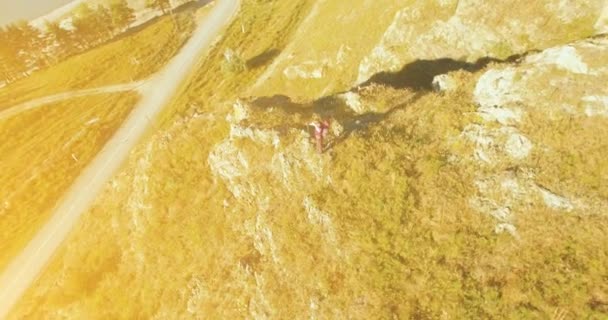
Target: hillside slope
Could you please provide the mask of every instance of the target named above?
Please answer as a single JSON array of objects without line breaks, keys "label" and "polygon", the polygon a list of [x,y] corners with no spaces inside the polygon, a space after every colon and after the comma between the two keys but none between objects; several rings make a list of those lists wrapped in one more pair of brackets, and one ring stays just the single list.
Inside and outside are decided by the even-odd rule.
[{"label": "hillside slope", "polygon": [[[472,1],[275,1],[245,0],[240,15],[173,104],[158,129],[138,147],[46,271],[17,308],[11,317],[164,318],[345,319],[504,319],[549,318],[602,319],[608,316],[608,232],[608,163],[605,156],[608,145],[608,95],[605,84],[608,79],[608,40],[601,35],[606,1],[545,1],[544,5],[516,0],[481,5]],[[330,143],[323,154],[315,153],[307,123],[319,117],[332,118]],[[235,54],[243,60],[241,68],[233,67]]]},{"label": "hillside slope", "polygon": [[313,98],[332,92],[346,90],[355,84],[363,83],[377,73],[400,70],[403,65],[418,60],[428,60],[444,58],[473,62],[481,58],[503,59],[532,50],[539,50],[604,32],[606,27],[606,2],[602,0],[582,1],[548,1],[535,3],[519,0],[484,3],[472,0],[394,1],[387,0],[371,1],[358,0],[349,2],[339,1],[315,1],[315,6],[289,46],[285,48],[269,72],[269,80],[254,93],[258,95],[286,94],[295,97]]}]

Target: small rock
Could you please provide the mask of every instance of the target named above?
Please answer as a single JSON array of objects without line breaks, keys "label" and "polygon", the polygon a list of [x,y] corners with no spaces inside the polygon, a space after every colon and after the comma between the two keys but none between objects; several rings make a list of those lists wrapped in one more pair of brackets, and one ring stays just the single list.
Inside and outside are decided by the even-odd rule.
[{"label": "small rock", "polygon": [[335,137],[340,137],[344,131],[344,128],[340,122],[336,121],[332,121],[330,127],[330,129],[332,133]]},{"label": "small rock", "polygon": [[520,184],[515,178],[509,177],[501,181],[500,185],[503,190],[504,191],[512,195],[520,195],[523,193]]},{"label": "small rock", "polygon": [[515,89],[514,85],[517,71],[513,68],[509,68],[501,70],[488,70],[479,80],[474,91],[474,100],[480,107],[488,109],[490,108],[501,107],[513,102],[517,102],[521,100],[521,98]]},{"label": "small rock", "polygon": [[490,214],[492,216],[496,219],[500,221],[504,221],[508,220],[511,216],[511,212],[509,208],[505,207],[502,207],[491,211]]},{"label": "small rock", "polygon": [[456,83],[453,78],[446,74],[442,74],[435,77],[434,78],[432,84],[434,90],[440,92],[445,92],[454,91],[457,87]]},{"label": "small rock", "polygon": [[539,191],[546,205],[551,208],[557,210],[571,211],[575,208],[571,201],[563,197],[559,196],[548,190],[542,187],[538,187],[538,191]]},{"label": "small rock", "polygon": [[505,151],[514,159],[520,160],[525,158],[529,155],[532,148],[533,148],[533,144],[525,136],[515,133],[510,135],[505,145]]},{"label": "small rock", "polygon": [[360,95],[357,93],[349,91],[349,92],[340,95],[340,98],[342,98],[348,107],[352,109],[355,113],[359,114],[363,114],[365,111],[362,103],[360,99]]},{"label": "small rock", "polygon": [[296,66],[290,66],[284,69],[283,73],[288,79],[292,80],[300,78],[303,79],[319,79],[323,78],[324,74],[325,63],[312,61],[308,61]]},{"label": "small rock", "polygon": [[226,120],[231,123],[238,123],[248,118],[249,116],[249,108],[242,101],[238,100],[233,104],[233,113],[227,116]]},{"label": "small rock", "polygon": [[511,224],[507,223],[502,223],[495,226],[495,233],[500,234],[507,232],[508,233],[514,237],[518,238],[517,230],[515,226]]},{"label": "small rock", "polygon": [[95,117],[91,119],[84,124],[87,126],[89,126],[97,123],[101,120],[100,119],[99,117]]},{"label": "small rock", "polygon": [[486,121],[496,121],[503,125],[513,125],[520,122],[522,114],[521,110],[513,110],[508,108],[498,107],[480,107],[478,110],[479,115]]}]

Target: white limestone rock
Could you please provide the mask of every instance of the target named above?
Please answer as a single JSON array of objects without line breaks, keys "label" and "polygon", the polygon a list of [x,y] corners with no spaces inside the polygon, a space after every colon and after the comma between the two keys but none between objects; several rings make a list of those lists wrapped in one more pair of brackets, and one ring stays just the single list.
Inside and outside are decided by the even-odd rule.
[{"label": "white limestone rock", "polygon": [[542,187],[538,187],[538,190],[541,195],[544,202],[548,207],[557,210],[561,210],[569,212],[573,210],[574,206],[572,202],[568,199],[564,197],[557,195],[550,191]]},{"label": "white limestone rock", "polygon": [[324,77],[324,72],[326,65],[322,62],[312,61],[308,61],[301,64],[292,66],[285,68],[283,73],[286,78],[290,80],[301,79],[320,79]]},{"label": "white limestone rock", "polygon": [[371,78],[373,75],[382,71],[397,71],[402,64],[401,59],[392,51],[383,45],[380,45],[372,50],[370,56],[364,58],[359,67],[359,73],[357,83],[363,83]]},{"label": "white limestone rock", "polygon": [[512,224],[508,223],[501,223],[495,226],[495,233],[498,234],[507,233],[516,238],[516,239],[520,237],[519,236],[517,232],[517,228]]},{"label": "white limestone rock", "polygon": [[226,120],[230,123],[237,123],[244,120],[248,118],[250,113],[249,107],[244,104],[241,100],[237,100],[233,105],[233,112],[227,116]]},{"label": "white limestone rock", "polygon": [[517,160],[521,160],[528,157],[534,145],[524,136],[518,133],[514,133],[509,136],[505,145],[505,150],[510,157]]},{"label": "white limestone rock", "polygon": [[589,74],[589,66],[584,62],[582,57],[578,53],[575,47],[567,45],[565,46],[547,49],[541,53],[526,58],[526,63],[540,65],[553,65],[560,69],[577,74]]},{"label": "white limestone rock", "polygon": [[358,114],[362,114],[366,111],[362,102],[359,94],[351,91],[348,92],[340,95],[340,96],[349,108],[353,110],[354,112]]},{"label": "white limestone rock", "polygon": [[446,74],[442,74],[442,75],[435,76],[432,82],[432,85],[435,91],[441,92],[445,92],[454,91],[457,87],[456,81],[453,78]]},{"label": "white limestone rock", "polygon": [[478,110],[478,114],[486,121],[490,122],[495,121],[503,125],[512,125],[516,124],[520,122],[522,117],[522,111],[519,109],[514,109],[499,107],[479,107]]},{"label": "white limestone rock", "polygon": [[463,132],[463,136],[475,145],[473,158],[483,163],[492,164],[506,156],[514,160],[522,160],[528,157],[533,147],[533,143],[516,129],[512,127],[503,127],[496,129],[487,128],[480,125],[468,125]]},{"label": "white limestone rock", "polygon": [[515,82],[517,71],[515,68],[505,68],[507,69],[497,70],[493,69],[486,72],[479,80],[474,91],[474,101],[481,107],[487,109],[506,106],[512,103],[521,101],[522,98],[515,86],[514,82]]}]

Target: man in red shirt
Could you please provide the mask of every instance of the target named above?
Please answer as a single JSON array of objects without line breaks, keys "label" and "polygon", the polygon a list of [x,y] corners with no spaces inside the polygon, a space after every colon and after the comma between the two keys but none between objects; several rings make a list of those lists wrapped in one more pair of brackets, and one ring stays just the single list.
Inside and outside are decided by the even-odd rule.
[{"label": "man in red shirt", "polygon": [[313,121],[310,125],[314,127],[314,133],[316,144],[317,150],[319,154],[323,153],[324,143],[324,139],[327,135],[329,131],[330,123],[328,120],[322,120],[320,121]]}]

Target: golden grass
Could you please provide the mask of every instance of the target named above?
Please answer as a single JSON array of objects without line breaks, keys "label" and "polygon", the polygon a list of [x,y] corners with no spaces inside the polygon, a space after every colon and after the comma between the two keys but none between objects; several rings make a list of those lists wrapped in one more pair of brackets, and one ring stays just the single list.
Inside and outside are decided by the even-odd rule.
[{"label": "golden grass", "polygon": [[530,162],[541,169],[538,179],[541,184],[561,194],[566,194],[578,197],[608,199],[608,186],[605,182],[608,178],[608,160],[605,155],[608,147],[608,141],[603,138],[608,132],[608,121],[601,117],[576,117],[566,116],[548,122],[540,112],[532,113],[529,124],[525,129],[526,135],[539,142],[544,148],[535,151]]},{"label": "golden grass", "polygon": [[[21,114],[0,123],[0,130],[7,139],[0,145],[2,168],[0,174],[3,184],[0,188],[3,203],[0,204],[0,228],[2,236],[0,243],[0,270],[4,267],[46,221],[54,206],[80,172],[103,146],[126,117],[138,99],[136,94],[127,93],[118,95],[108,94],[68,100]],[[194,29],[193,12],[176,14],[177,28],[170,17],[162,17],[146,26],[130,32],[109,43],[68,59],[60,64],[38,72],[27,78],[0,89],[0,109],[41,96],[70,90],[94,87],[143,79],[160,69],[180,48]],[[199,16],[204,15],[207,9],[203,7]]]},{"label": "golden grass", "polygon": [[[312,1],[301,0],[295,1],[271,1],[256,0],[243,3],[239,18],[234,21],[225,32],[222,39],[199,64],[191,77],[181,89],[175,100],[160,117],[161,124],[166,125],[171,123],[177,118],[182,117],[196,111],[211,108],[216,104],[232,100],[245,92],[276,57],[272,52],[276,49],[280,50],[288,44],[301,21],[310,9]],[[231,73],[222,70],[225,50],[231,48],[245,61],[248,66],[246,70],[240,73]]]},{"label": "golden grass", "polygon": [[5,138],[0,145],[0,179],[2,183],[0,187],[1,200],[0,207],[0,271],[19,252],[35,233],[47,220],[54,206],[81,171],[103,146],[129,113],[137,100],[137,94],[122,94],[120,95],[105,95],[69,100],[40,108],[0,122],[0,133]]},{"label": "golden grass", "polygon": [[[250,19],[237,19],[228,29],[224,38],[201,63],[199,70],[185,86],[178,98],[162,117],[161,124],[164,129],[160,134],[151,136],[149,141],[139,146],[113,183],[117,188],[108,186],[94,207],[78,225],[68,241],[77,252],[67,252],[64,246],[48,267],[48,274],[62,275],[64,266],[70,265],[76,268],[59,281],[65,285],[58,296],[55,285],[48,282],[45,275],[39,285],[34,287],[15,310],[16,317],[54,317],[56,310],[73,304],[73,313],[86,318],[144,318],[153,316],[159,307],[155,299],[137,299],[141,295],[156,294],[159,283],[148,281],[159,269],[151,265],[147,266],[131,259],[126,269],[119,266],[131,257],[121,257],[130,246],[146,246],[158,252],[167,252],[153,259],[166,267],[173,265],[178,269],[165,273],[176,277],[172,284],[162,282],[163,290],[170,296],[179,295],[183,291],[182,272],[189,269],[188,273],[198,272],[183,265],[191,263],[197,269],[222,272],[223,265],[215,262],[221,260],[224,253],[215,250],[215,246],[202,247],[191,253],[175,251],[175,241],[186,241],[179,247],[190,248],[204,242],[229,245],[231,222],[223,215],[211,214],[221,211],[221,202],[207,201],[212,197],[219,199],[229,195],[225,188],[214,184],[206,160],[213,145],[224,137],[227,127],[224,123],[207,118],[193,126],[186,132],[179,126],[177,131],[169,130],[179,118],[191,116],[193,112],[209,112],[220,120],[228,111],[223,101],[229,101],[256,79],[263,69],[249,69],[243,74],[226,74],[219,69],[224,47],[234,48],[248,60],[273,48],[283,46],[306,12],[308,5],[305,1],[275,2],[243,2],[242,14]],[[143,204],[147,206],[148,201],[154,201],[153,216],[140,218],[155,223],[156,227],[144,230],[136,240],[132,237],[139,219],[127,214],[122,204],[135,208]],[[124,276],[135,280],[143,286],[136,290],[118,290],[118,283],[114,282]],[[140,194],[141,180],[152,177],[154,189]],[[170,239],[165,247],[157,247],[159,239]],[[90,246],[92,240],[97,250],[79,251]],[[107,224],[108,219],[116,219],[115,229]],[[168,313],[166,317],[179,317],[178,313]],[[232,243],[237,249],[244,246],[239,243]],[[115,272],[121,272],[118,277],[108,275]],[[243,39],[243,27],[249,36]],[[121,237],[124,247],[115,241]],[[100,238],[91,235],[100,233],[105,235]],[[43,291],[49,292],[43,297],[38,294]],[[178,206],[164,207],[172,202]],[[183,174],[187,167],[191,174]],[[170,215],[160,214],[160,209]],[[225,254],[233,256],[228,249]],[[116,237],[107,237],[115,232]],[[174,307],[171,301],[167,307]],[[137,271],[131,267],[142,268]]]},{"label": "golden grass", "polygon": [[[336,149],[333,174],[340,173],[342,187],[321,191],[317,196],[319,206],[332,213],[332,220],[341,225],[344,243],[361,252],[361,258],[342,268],[366,271],[351,273],[347,287],[361,287],[359,294],[372,303],[364,309],[379,318],[402,317],[425,318],[506,318],[513,319],[550,317],[557,308],[563,310],[572,318],[600,317],[605,314],[606,288],[602,283],[608,261],[607,251],[601,248],[608,238],[603,231],[608,225],[605,217],[558,214],[540,204],[531,204],[526,212],[517,212],[517,225],[521,240],[493,234],[492,220],[470,209],[467,200],[476,193],[471,189],[478,166],[461,162],[451,163],[445,156],[470,154],[471,150],[456,150],[446,141],[474,119],[461,116],[474,109],[469,98],[451,94],[443,97],[432,94],[419,100],[381,125],[355,137]],[[546,137],[552,134],[548,119],[536,119],[532,122]],[[540,162],[530,168],[545,175],[551,175],[554,165]],[[591,174],[602,168],[600,162],[585,168],[576,168],[579,175]],[[545,162],[553,158],[550,154],[544,157]],[[587,130],[578,123],[578,130]],[[593,146],[593,142],[582,149]]]},{"label": "golden grass", "polygon": [[[254,96],[268,96],[276,94],[282,94],[294,97],[311,99],[334,92],[349,90],[356,80],[358,75],[358,64],[374,47],[379,41],[393,20],[396,12],[407,5],[408,1],[317,1],[313,9],[307,17],[305,23],[299,28],[292,41],[281,53],[280,61],[267,81],[260,87],[253,91]],[[324,76],[320,79],[288,79],[282,74],[286,67],[297,66],[304,62],[311,62],[315,65],[323,67]]]},{"label": "golden grass", "polygon": [[[248,124],[260,128],[277,128],[283,145],[279,150],[293,160],[312,159],[321,163],[323,172],[332,177],[332,184],[321,183],[303,169],[297,172],[292,189],[286,188],[273,172],[274,147],[240,138],[235,143],[252,169],[251,175],[238,181],[258,192],[258,197],[236,198],[229,191],[230,184],[212,174],[207,157],[229,135],[229,124],[224,120],[235,97],[248,88],[263,71],[262,66],[234,74],[220,71],[223,50],[230,47],[247,59],[286,44],[311,5],[306,1],[244,1],[241,16],[229,27],[226,36],[204,61],[162,118],[160,131],[138,146],[127,163],[75,229],[41,278],[34,284],[11,315],[11,319],[72,316],[86,319],[181,318],[233,319],[246,317],[343,319],[409,318],[424,319],[504,319],[549,318],[557,314],[573,318],[603,318],[608,311],[608,289],[606,285],[608,224],[603,216],[558,214],[535,203],[516,216],[520,239],[494,233],[495,219],[470,209],[469,200],[475,193],[473,181],[481,168],[470,162],[454,160],[472,154],[471,146],[452,142],[465,126],[480,120],[470,113],[475,110],[470,92],[478,75],[456,74],[461,89],[447,94],[427,93],[404,106],[395,103],[415,96],[414,92],[376,86],[365,97],[380,105],[382,111],[400,107],[389,115],[358,130],[323,155],[285,149],[308,118],[281,110],[281,105],[255,111]],[[321,211],[315,223],[301,203],[307,196]],[[588,173],[603,168],[603,161],[578,167]],[[541,135],[550,136],[551,123],[540,121]],[[533,169],[552,174],[540,163]]]}]

